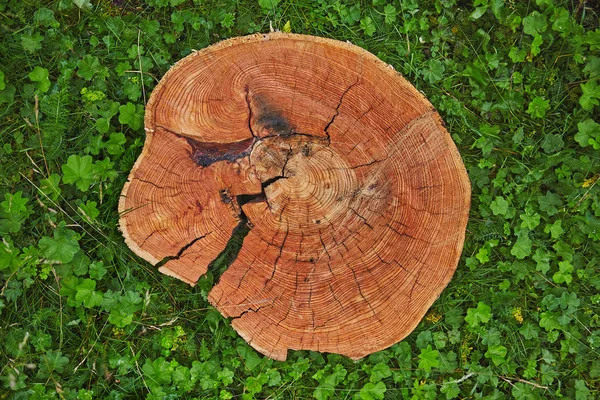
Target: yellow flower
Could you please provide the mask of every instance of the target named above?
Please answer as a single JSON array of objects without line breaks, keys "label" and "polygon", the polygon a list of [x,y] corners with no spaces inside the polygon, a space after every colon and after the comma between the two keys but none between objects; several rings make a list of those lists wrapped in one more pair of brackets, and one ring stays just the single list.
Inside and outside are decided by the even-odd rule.
[{"label": "yellow flower", "polygon": [[596,175],[589,179],[584,180],[583,184],[582,182],[582,187],[585,188],[587,188],[591,186],[600,178],[600,174],[596,174]]},{"label": "yellow flower", "polygon": [[427,321],[433,324],[439,322],[442,317],[442,316],[435,311],[433,311],[433,310],[429,312],[426,317],[426,321]]},{"label": "yellow flower", "polygon": [[521,307],[514,307],[512,311],[512,315],[516,321],[520,324],[522,324],[524,320],[522,315],[522,311]]}]

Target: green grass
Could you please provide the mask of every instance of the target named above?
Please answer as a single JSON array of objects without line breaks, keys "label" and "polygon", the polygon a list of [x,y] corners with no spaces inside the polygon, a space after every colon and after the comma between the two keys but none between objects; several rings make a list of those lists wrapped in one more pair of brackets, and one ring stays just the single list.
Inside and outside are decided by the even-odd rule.
[{"label": "green grass", "polygon": [[[447,398],[590,399],[600,396],[600,193],[600,34],[596,1],[435,0],[338,2],[319,0],[199,1],[168,0],[126,1],[67,0],[38,2],[9,0],[0,2],[0,366],[0,398],[207,398],[428,399]],[[367,49],[389,63],[426,94],[443,117],[463,157],[473,183],[472,206],[464,252],[454,279],[413,334],[397,345],[356,362],[340,356],[301,351],[290,352],[288,362],[275,362],[256,354],[206,301],[207,293],[235,250],[235,242],[194,289],[162,274],[129,251],[116,227],[118,195],[143,143],[143,104],[160,78],[175,61],[220,39],[269,30],[270,23],[277,29],[347,40]]]}]

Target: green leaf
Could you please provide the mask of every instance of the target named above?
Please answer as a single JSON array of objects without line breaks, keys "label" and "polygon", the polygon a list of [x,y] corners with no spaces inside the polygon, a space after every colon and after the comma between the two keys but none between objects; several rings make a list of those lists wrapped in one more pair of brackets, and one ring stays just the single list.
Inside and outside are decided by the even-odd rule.
[{"label": "green leaf", "polygon": [[421,349],[419,356],[419,362],[418,367],[424,369],[427,373],[431,372],[431,368],[439,366],[439,353],[437,350],[433,350],[430,344],[425,349]]},{"label": "green leaf", "polygon": [[596,123],[593,119],[587,119],[577,124],[578,130],[577,134],[575,134],[574,139],[578,142],[580,146],[585,147],[591,144],[589,139],[593,139],[600,142],[600,124]]},{"label": "green leaf", "polygon": [[5,80],[5,76],[4,72],[0,70],[0,91],[4,90],[6,86]]},{"label": "green leaf", "polygon": [[139,104],[134,104],[129,102],[125,105],[121,105],[119,108],[119,123],[127,125],[134,130],[138,130],[143,126],[144,120],[144,107]]},{"label": "green leaf", "polygon": [[126,139],[124,133],[118,132],[120,133],[111,133],[109,141],[105,145],[108,153],[112,155],[119,155],[123,153],[124,149],[123,145],[126,143]]},{"label": "green leaf", "polygon": [[584,380],[579,379],[575,381],[575,400],[585,400],[592,399],[594,398],[587,386]]},{"label": "green leaf", "polygon": [[561,36],[563,36],[571,30],[573,25],[570,14],[568,10],[562,7],[557,7],[551,17],[551,21],[553,21],[552,25],[552,29],[557,32],[561,33]]},{"label": "green leaf", "polygon": [[266,383],[268,379],[268,377],[267,376],[263,374],[259,374],[258,377],[251,376],[246,379],[245,388],[250,394],[256,394],[261,392],[262,390],[262,385]]},{"label": "green leaf", "polygon": [[575,312],[580,305],[582,301],[578,298],[576,293],[563,292],[559,300],[559,304],[562,309],[567,309],[569,313]]},{"label": "green leaf", "polygon": [[93,168],[95,176],[102,181],[107,180],[112,180],[117,176],[117,172],[114,168],[114,163],[108,158],[104,158],[106,159],[96,161]]},{"label": "green leaf", "polygon": [[540,315],[539,326],[544,329],[548,332],[561,328],[560,324],[558,322],[557,317],[554,313],[550,312],[542,312]]},{"label": "green leaf", "polygon": [[361,10],[359,5],[357,4],[350,7],[342,5],[338,8],[338,12],[343,23],[348,25],[352,25],[356,22],[360,20]]},{"label": "green leaf", "polygon": [[539,335],[539,331],[535,325],[529,322],[525,322],[522,328],[519,329],[519,331],[526,339],[530,340],[538,337]]},{"label": "green leaf", "polygon": [[446,399],[449,400],[454,399],[458,397],[460,393],[460,388],[456,382],[454,381],[450,381],[448,382],[444,382],[441,387],[440,392],[446,395]]},{"label": "green leaf", "polygon": [[62,167],[63,176],[62,178],[64,183],[71,184],[75,184],[80,191],[84,192],[88,190],[94,180],[94,168],[92,162],[92,157],[88,155],[82,157],[78,155],[70,155],[66,163]]},{"label": "green leaf", "polygon": [[477,308],[469,308],[467,311],[467,315],[464,320],[472,327],[477,327],[481,323],[487,323],[490,319],[492,315],[491,311],[491,307],[479,300]]},{"label": "green leaf", "polygon": [[361,390],[360,389],[359,395],[362,400],[381,400],[385,398],[385,393],[387,389],[383,382],[374,383],[370,382],[365,384]]},{"label": "green leaf", "polygon": [[221,26],[225,28],[230,28],[234,26],[235,16],[235,14],[230,12],[224,14],[220,22]]},{"label": "green leaf", "polygon": [[126,61],[121,61],[123,62],[119,62],[115,68],[115,72],[116,72],[118,76],[124,76],[126,72],[126,71],[130,71],[132,68],[131,64],[130,63]]},{"label": "green leaf", "polygon": [[87,222],[91,222],[96,220],[96,218],[100,215],[100,211],[96,208],[97,204],[96,202],[87,200],[85,204],[80,204],[78,207],[78,211],[82,213],[83,217]]},{"label": "green leaf", "polygon": [[104,263],[101,261],[95,261],[90,264],[89,269],[89,274],[91,278],[98,280],[102,279],[105,274],[107,273],[107,269],[104,267]]},{"label": "green leaf", "polygon": [[397,11],[396,7],[391,4],[387,4],[384,8],[383,10],[384,14],[384,19],[385,23],[389,25],[395,23],[396,21],[396,17]]},{"label": "green leaf", "polygon": [[524,62],[527,56],[527,50],[525,49],[521,49],[516,47],[512,47],[509,51],[509,56],[512,62],[515,63],[520,62]]},{"label": "green leaf", "polygon": [[529,237],[528,230],[524,229],[518,236],[518,238],[511,250],[511,254],[515,256],[515,257],[519,259],[523,259],[531,254],[532,248],[532,242]]},{"label": "green leaf", "polygon": [[133,314],[131,314],[124,312],[118,308],[111,308],[109,316],[108,321],[114,325],[120,328],[126,327],[132,323],[133,319]]},{"label": "green leaf", "polygon": [[93,5],[91,4],[91,0],[73,0],[73,4],[77,6],[79,8],[83,10],[88,10],[93,8]]},{"label": "green leaf", "polygon": [[103,295],[95,291],[96,285],[96,281],[89,279],[83,279],[76,287],[76,300],[81,303],[87,308],[91,308],[102,305],[103,300]]},{"label": "green leaf", "polygon": [[142,95],[142,91],[139,82],[127,81],[124,85],[123,90],[124,94],[128,97],[129,100],[133,101],[137,101]]},{"label": "green leaf", "polygon": [[564,231],[562,227],[562,220],[556,220],[553,224],[549,224],[544,228],[544,232],[546,233],[550,233],[553,239],[557,239],[561,236]]},{"label": "green leaf", "polygon": [[496,197],[490,204],[490,210],[491,208],[493,214],[496,215],[506,215],[508,211],[509,204],[508,201],[506,201],[504,197],[500,196],[496,196]]},{"label": "green leaf", "polygon": [[491,359],[495,365],[500,365],[506,362],[505,357],[507,353],[507,349],[505,346],[499,345],[493,345],[488,347],[488,351],[485,353],[485,357]]},{"label": "green leaf", "polygon": [[239,344],[236,348],[238,353],[244,360],[244,365],[248,371],[253,371],[261,362],[261,358],[257,354],[255,350],[244,344]]},{"label": "green leaf", "polygon": [[548,25],[547,20],[545,15],[541,14],[537,11],[533,11],[530,15],[524,18],[522,22],[524,29],[523,28],[524,33],[532,36],[539,35],[545,32]]},{"label": "green leaf", "polygon": [[281,384],[282,380],[281,373],[276,369],[270,368],[266,373],[269,378],[268,382],[268,386],[275,387],[273,386],[278,386]]},{"label": "green leaf", "polygon": [[63,356],[61,351],[49,350],[46,354],[40,357],[39,366],[38,377],[42,378],[46,378],[55,371],[60,374],[64,372],[64,367],[68,364],[69,360],[66,356]]},{"label": "green leaf", "polygon": [[584,110],[590,111],[596,106],[600,104],[600,86],[598,86],[596,79],[590,79],[589,81],[580,85],[582,92],[582,94],[579,100],[579,103]]},{"label": "green leaf", "polygon": [[48,196],[51,200],[57,200],[61,192],[60,186],[60,182],[61,176],[57,174],[50,174],[49,178],[42,179],[40,183],[40,188],[44,194]]},{"label": "green leaf", "polygon": [[371,371],[370,381],[373,382],[377,382],[389,377],[393,374],[392,373],[388,365],[387,365],[383,363],[379,363],[375,365]]},{"label": "green leaf", "polygon": [[14,194],[7,193],[5,195],[5,201],[1,202],[0,204],[3,208],[5,212],[9,214],[14,213],[20,214],[28,211],[26,204],[30,200],[26,198],[22,198],[22,191],[19,191]]},{"label": "green leaf", "polygon": [[539,248],[538,248],[532,258],[537,263],[536,268],[536,270],[541,272],[545,274],[550,268],[550,263],[549,265],[550,258],[548,254],[543,250]]},{"label": "green leaf", "polygon": [[542,141],[541,146],[546,154],[550,154],[555,153],[561,150],[564,146],[564,142],[561,135],[557,134],[547,134]]},{"label": "green leaf", "polygon": [[521,213],[520,218],[523,222],[521,224],[521,228],[526,228],[530,230],[532,230],[537,227],[540,223],[540,219],[541,217],[538,213],[534,213],[533,215],[526,214],[522,214]]},{"label": "green leaf", "polygon": [[234,382],[233,381],[234,373],[227,368],[226,367],[217,373],[217,379],[222,382],[223,386],[227,386]]},{"label": "green leaf", "polygon": [[371,36],[376,32],[376,26],[371,18],[367,16],[367,17],[362,18],[360,21],[360,26],[361,30],[363,30],[366,35],[370,37]]},{"label": "green leaf", "polygon": [[545,212],[547,215],[552,216],[558,213],[559,209],[562,205],[562,201],[560,195],[550,192],[552,191],[547,191],[545,196],[539,195],[538,197],[538,201],[541,211]]},{"label": "green leaf", "polygon": [[175,385],[181,390],[187,392],[191,391],[194,387],[194,381],[192,380],[191,373],[189,368],[184,366],[178,366],[175,370],[172,375],[172,380]]},{"label": "green leaf", "polygon": [[259,6],[265,10],[269,11],[273,9],[279,4],[280,0],[258,0],[258,4],[261,5]]},{"label": "green leaf", "polygon": [[26,34],[21,34],[21,43],[24,49],[29,52],[32,53],[42,48],[41,42],[45,39],[43,36],[36,32],[36,33],[30,35]]},{"label": "green leaf", "polygon": [[18,248],[14,247],[14,244],[11,242],[9,237],[1,239],[0,243],[0,271],[9,268],[11,272],[19,265],[19,260],[18,256],[20,252]]},{"label": "green leaf", "polygon": [[590,59],[589,60],[583,70],[583,71],[588,77],[593,78],[600,78],[600,57],[592,56],[588,58]]},{"label": "green leaf", "polygon": [[135,291],[128,290],[125,295],[120,297],[119,302],[119,309],[125,313],[132,314],[136,312],[141,310],[143,306],[142,303],[143,301],[138,292],[133,292]]},{"label": "green leaf", "polygon": [[545,118],[546,112],[550,106],[550,102],[542,97],[535,97],[529,104],[527,111],[533,118]]},{"label": "green leaf", "polygon": [[424,79],[428,82],[432,84],[437,82],[441,80],[445,71],[445,67],[442,61],[438,60],[430,60],[428,63],[428,68],[424,69],[421,73],[422,73]]},{"label": "green leaf", "polygon": [[34,21],[43,26],[56,28],[60,26],[54,17],[54,12],[50,9],[44,7],[40,7],[34,14]]},{"label": "green leaf", "polygon": [[560,261],[559,264],[559,270],[554,274],[552,278],[554,282],[559,283],[566,283],[567,285],[571,283],[573,278],[572,279],[572,274],[574,270],[573,265],[568,261]]},{"label": "green leaf", "polygon": [[15,280],[10,280],[3,289],[3,294],[6,299],[11,302],[15,302],[23,294],[22,287],[23,285],[21,281]]},{"label": "green leaf", "polygon": [[67,263],[73,260],[74,256],[80,249],[78,241],[79,235],[73,231],[65,229],[56,229],[52,238],[45,236],[41,238],[38,245],[40,250],[40,254],[45,258],[50,261],[61,263]]},{"label": "green leaf", "polygon": [[86,80],[91,80],[96,73],[99,72],[102,66],[101,65],[98,57],[92,56],[88,54],[81,59],[77,63],[78,70],[77,75]]},{"label": "green leaf", "polygon": [[47,69],[42,67],[36,66],[32,72],[28,74],[29,79],[34,82],[38,82],[38,90],[42,93],[46,93],[50,89],[51,83],[48,78],[49,74]]},{"label": "green leaf", "polygon": [[480,18],[484,15],[488,8],[487,4],[486,6],[482,6],[476,7],[474,11],[471,13],[469,17],[474,20],[476,20]]},{"label": "green leaf", "polygon": [[[486,247],[481,247],[475,257],[476,257],[480,264],[483,264],[489,261],[490,250]],[[476,266],[473,267],[476,268]]]},{"label": "green leaf", "polygon": [[146,360],[142,368],[144,375],[150,386],[163,385],[169,385],[171,382],[174,369],[163,357],[161,357],[153,361],[146,359]]}]

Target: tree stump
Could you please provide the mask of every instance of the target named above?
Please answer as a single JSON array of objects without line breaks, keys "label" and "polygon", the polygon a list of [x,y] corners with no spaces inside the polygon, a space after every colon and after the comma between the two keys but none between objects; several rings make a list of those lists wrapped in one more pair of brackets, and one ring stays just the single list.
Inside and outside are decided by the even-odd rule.
[{"label": "tree stump", "polygon": [[251,346],[271,358],[285,361],[288,349],[305,349],[342,354],[356,359],[395,344],[412,331],[452,277],[461,254],[470,203],[470,183],[459,154],[434,107],[414,87],[388,65],[366,51],[348,43],[296,34],[272,33],[230,39],[189,55],[171,68],[152,93],[145,115],[146,143],[131,172],[120,199],[120,225],[127,244],[137,255],[160,267],[160,271],[194,285],[242,225],[250,227],[238,255],[209,294],[209,300],[224,316],[233,318],[232,326]]}]

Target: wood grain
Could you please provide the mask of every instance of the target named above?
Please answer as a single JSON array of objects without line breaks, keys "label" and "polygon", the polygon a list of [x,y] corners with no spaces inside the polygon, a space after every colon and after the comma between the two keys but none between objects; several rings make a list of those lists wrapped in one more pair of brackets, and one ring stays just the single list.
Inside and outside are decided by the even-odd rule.
[{"label": "wood grain", "polygon": [[145,111],[146,143],[122,192],[120,225],[129,248],[164,272],[193,285],[243,224],[250,227],[239,254],[210,293],[209,300],[224,316],[232,318],[232,326],[253,348],[274,359],[285,360],[289,349],[305,349],[343,354],[355,359],[395,344],[411,332],[453,276],[462,250],[470,203],[470,183],[459,154],[435,109],[408,81],[370,53],[348,43],[301,35],[275,33],[230,39],[194,53],[172,67],[153,92]]}]

